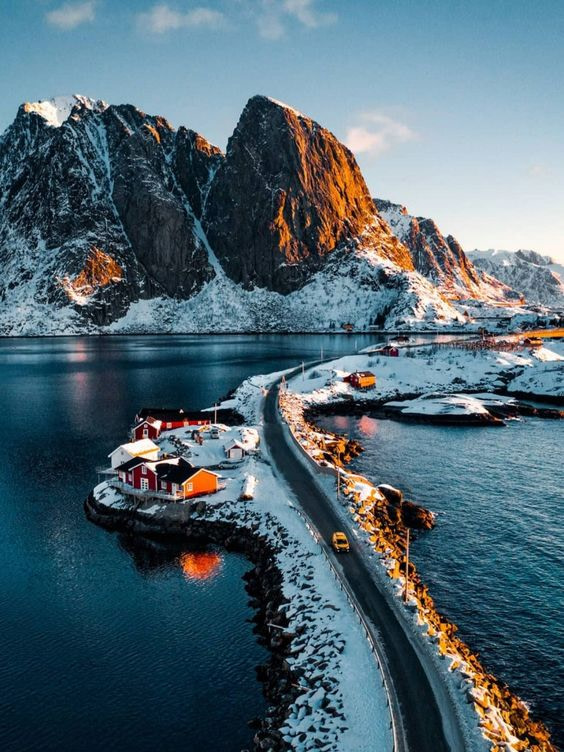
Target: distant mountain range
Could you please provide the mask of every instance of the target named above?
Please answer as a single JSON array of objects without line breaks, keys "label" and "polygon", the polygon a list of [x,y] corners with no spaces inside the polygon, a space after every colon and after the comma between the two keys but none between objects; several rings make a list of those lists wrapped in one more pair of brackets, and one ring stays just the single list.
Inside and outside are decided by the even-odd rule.
[{"label": "distant mountain range", "polygon": [[519,292],[531,303],[538,303],[553,307],[564,308],[564,265],[558,264],[548,256],[544,256],[532,250],[519,250],[515,252],[491,249],[484,251],[477,250],[471,251],[468,255],[476,267],[495,277]]},{"label": "distant mountain range", "polygon": [[318,331],[353,323],[358,328],[376,325],[391,328],[413,325],[426,326],[462,320],[451,299],[511,300],[510,288],[476,269],[452,236],[443,237],[433,221],[409,216],[401,206],[372,199],[352,153],[322,126],[288,106],[262,95],[250,98],[224,153],[200,135],[182,126],[176,130],[161,116],[149,116],[131,105],[116,106],[77,95],[21,105],[15,119],[0,138],[0,334],[64,333],[86,331]]}]

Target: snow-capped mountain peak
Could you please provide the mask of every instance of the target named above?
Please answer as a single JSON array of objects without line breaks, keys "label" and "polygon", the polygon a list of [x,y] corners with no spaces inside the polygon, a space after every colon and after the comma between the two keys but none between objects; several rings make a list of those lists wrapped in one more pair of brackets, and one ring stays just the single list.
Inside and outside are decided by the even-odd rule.
[{"label": "snow-capped mountain peak", "polygon": [[528,301],[556,307],[564,306],[564,265],[559,264],[550,257],[531,250],[510,251],[489,249],[484,251],[474,250],[468,254],[474,264],[486,272],[493,275],[524,295]]},{"label": "snow-capped mountain peak", "polygon": [[59,96],[46,100],[42,100],[35,102],[27,102],[22,105],[24,113],[35,113],[41,116],[49,126],[56,127],[60,127],[69,117],[74,108],[78,107],[91,110],[101,111],[107,108],[107,104],[101,100],[94,100],[79,94]]}]

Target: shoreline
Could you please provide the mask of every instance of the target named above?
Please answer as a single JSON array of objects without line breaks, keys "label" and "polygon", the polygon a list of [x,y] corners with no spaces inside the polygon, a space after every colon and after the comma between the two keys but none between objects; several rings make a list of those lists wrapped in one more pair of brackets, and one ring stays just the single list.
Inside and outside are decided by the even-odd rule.
[{"label": "shoreline", "polygon": [[[165,543],[174,540],[183,540],[206,545],[217,545],[229,552],[241,553],[252,564],[252,568],[244,575],[245,589],[249,597],[249,605],[254,609],[253,630],[259,642],[267,648],[270,660],[257,666],[255,670],[269,704],[265,718],[248,719],[247,724],[255,730],[252,747],[256,751],[266,749],[285,750],[280,729],[289,714],[291,706],[299,694],[298,687],[299,673],[293,673],[286,659],[291,651],[293,634],[287,631],[288,621],[286,614],[280,607],[286,602],[281,587],[284,576],[274,562],[274,549],[266,538],[242,526],[196,518],[191,515],[186,519],[155,519],[142,514],[136,509],[122,513],[114,508],[110,514],[105,506],[99,503],[91,491],[84,503],[85,514],[89,521],[109,531],[123,533],[135,538],[155,539]],[[280,628],[274,629],[268,627],[273,624]]]},{"label": "shoreline", "polygon": [[[467,699],[472,702],[484,737],[490,742],[492,751],[529,749],[541,752],[556,752],[547,729],[542,722],[533,719],[525,702],[512,692],[506,683],[489,673],[468,645],[455,636],[457,626],[436,609],[432,598],[412,562],[407,562],[404,534],[406,527],[400,515],[391,520],[388,513],[390,502],[378,487],[363,476],[342,470],[341,456],[335,456],[334,468],[328,467],[326,461],[315,459],[303,444],[304,438],[314,445],[318,444],[318,438],[329,433],[312,423],[316,415],[343,414],[367,414],[371,407],[375,410],[381,409],[384,401],[344,399],[319,405],[302,405],[300,396],[290,393],[280,394],[281,410],[284,414],[283,399],[289,394],[298,400],[301,406],[301,419],[296,420],[292,410],[287,410],[285,421],[296,444],[322,472],[340,476],[342,489],[350,504],[348,511],[354,522],[378,556],[392,582],[397,582],[396,595],[400,597],[405,590],[405,573],[407,564],[409,575],[409,584],[404,611],[411,610],[417,625],[430,642],[434,642],[439,655],[450,661],[449,672],[458,672],[471,687],[467,692]],[[398,414],[381,416],[398,420]],[[340,436],[345,443],[349,441],[346,437]],[[434,423],[433,419],[421,422]],[[536,412],[536,408],[525,406]]]}]

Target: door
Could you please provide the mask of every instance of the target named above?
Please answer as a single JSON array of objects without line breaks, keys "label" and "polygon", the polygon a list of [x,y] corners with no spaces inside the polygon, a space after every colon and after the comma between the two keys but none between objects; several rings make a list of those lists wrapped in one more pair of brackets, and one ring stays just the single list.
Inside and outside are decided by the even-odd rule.
[{"label": "door", "polygon": [[141,478],[141,490],[143,491],[147,491],[149,488],[148,479],[146,478]]}]

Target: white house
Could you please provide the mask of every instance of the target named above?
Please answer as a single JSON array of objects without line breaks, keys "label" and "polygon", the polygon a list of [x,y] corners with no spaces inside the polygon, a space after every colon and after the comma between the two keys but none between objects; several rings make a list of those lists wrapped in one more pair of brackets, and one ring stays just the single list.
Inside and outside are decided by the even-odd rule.
[{"label": "white house", "polygon": [[237,441],[233,441],[225,446],[225,451],[226,455],[229,460],[241,460],[245,455],[245,448],[243,444]]},{"label": "white house", "polygon": [[158,460],[160,455],[160,449],[151,439],[143,439],[118,446],[113,452],[108,455],[110,459],[112,468],[116,468],[129,460],[133,458],[140,457],[146,458],[152,461]]}]

